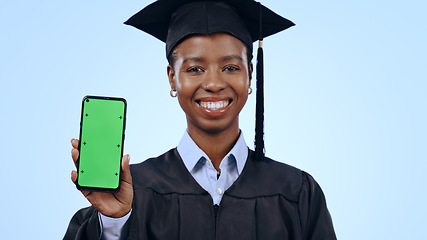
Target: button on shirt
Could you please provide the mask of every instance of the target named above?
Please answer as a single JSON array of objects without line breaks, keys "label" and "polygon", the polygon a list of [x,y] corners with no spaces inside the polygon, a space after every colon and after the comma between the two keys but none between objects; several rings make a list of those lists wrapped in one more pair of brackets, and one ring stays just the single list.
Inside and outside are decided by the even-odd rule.
[{"label": "button on shirt", "polygon": [[221,175],[217,179],[218,173],[207,155],[199,148],[186,131],[179,144],[178,145],[177,150],[183,161],[186,167],[198,184],[210,194],[213,200],[213,204],[217,204],[219,205],[224,192],[231,186],[241,173],[248,157],[248,149],[243,136],[243,133],[241,133],[236,143],[229,153],[224,157],[219,166]]},{"label": "button on shirt", "polygon": [[[198,184],[210,194],[213,200],[213,204],[220,205],[221,200],[224,193],[235,181],[241,173],[248,157],[248,148],[245,142],[242,131],[236,143],[229,153],[224,158],[220,164],[220,174],[218,179],[218,173],[207,155],[200,149],[189,135],[187,131],[185,131],[184,135],[178,145],[177,150],[183,161],[186,167]],[[121,218],[116,219],[112,219],[99,213],[101,228],[101,239],[111,240],[120,238],[120,233],[123,227],[130,215],[130,213]]]}]

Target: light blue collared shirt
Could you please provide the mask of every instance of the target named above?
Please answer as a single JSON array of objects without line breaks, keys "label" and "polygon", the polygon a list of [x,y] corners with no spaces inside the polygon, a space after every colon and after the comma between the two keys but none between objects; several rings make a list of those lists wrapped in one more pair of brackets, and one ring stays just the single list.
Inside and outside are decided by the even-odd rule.
[{"label": "light blue collared shirt", "polygon": [[213,204],[219,205],[224,192],[232,185],[241,173],[248,157],[248,148],[246,144],[242,132],[240,135],[236,143],[229,153],[222,159],[219,167],[221,171],[219,178],[217,178],[217,172],[208,156],[200,149],[189,135],[186,130],[177,148],[177,149],[186,167],[198,184],[210,194],[213,200]]}]

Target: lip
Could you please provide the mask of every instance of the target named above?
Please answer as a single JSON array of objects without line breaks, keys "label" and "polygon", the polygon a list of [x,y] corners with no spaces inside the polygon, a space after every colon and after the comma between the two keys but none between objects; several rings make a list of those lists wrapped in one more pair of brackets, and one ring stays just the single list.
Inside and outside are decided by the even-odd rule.
[{"label": "lip", "polygon": [[222,98],[214,97],[204,97],[206,98],[201,98],[196,100],[197,105],[201,112],[208,117],[213,118],[217,118],[222,116],[225,115],[233,104],[233,100],[232,98],[220,97]]}]

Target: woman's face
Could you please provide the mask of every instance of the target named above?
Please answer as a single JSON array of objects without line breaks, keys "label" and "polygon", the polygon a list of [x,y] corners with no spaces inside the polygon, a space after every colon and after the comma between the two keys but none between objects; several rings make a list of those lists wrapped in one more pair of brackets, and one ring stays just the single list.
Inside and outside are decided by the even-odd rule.
[{"label": "woman's face", "polygon": [[234,131],[239,131],[238,119],[238,115],[245,104],[248,96],[248,89],[250,84],[252,69],[252,65],[248,62],[246,46],[238,39],[228,34],[220,33],[207,36],[194,36],[186,39],[174,49],[175,59],[174,67],[168,65],[168,76],[172,89],[177,91],[178,100],[187,118],[188,132],[201,130],[206,133],[218,133],[229,130]]}]

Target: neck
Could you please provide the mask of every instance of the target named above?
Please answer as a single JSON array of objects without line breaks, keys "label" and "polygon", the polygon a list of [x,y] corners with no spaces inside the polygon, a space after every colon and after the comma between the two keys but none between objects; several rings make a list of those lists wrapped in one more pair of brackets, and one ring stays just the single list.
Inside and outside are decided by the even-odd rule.
[{"label": "neck", "polygon": [[240,130],[237,125],[237,128],[233,129],[222,132],[216,132],[212,133],[201,130],[197,128],[188,128],[187,130],[190,136],[201,150],[206,153],[209,158],[216,169],[219,170],[219,166],[222,160],[229,152],[233,147],[237,141],[240,134]]}]

